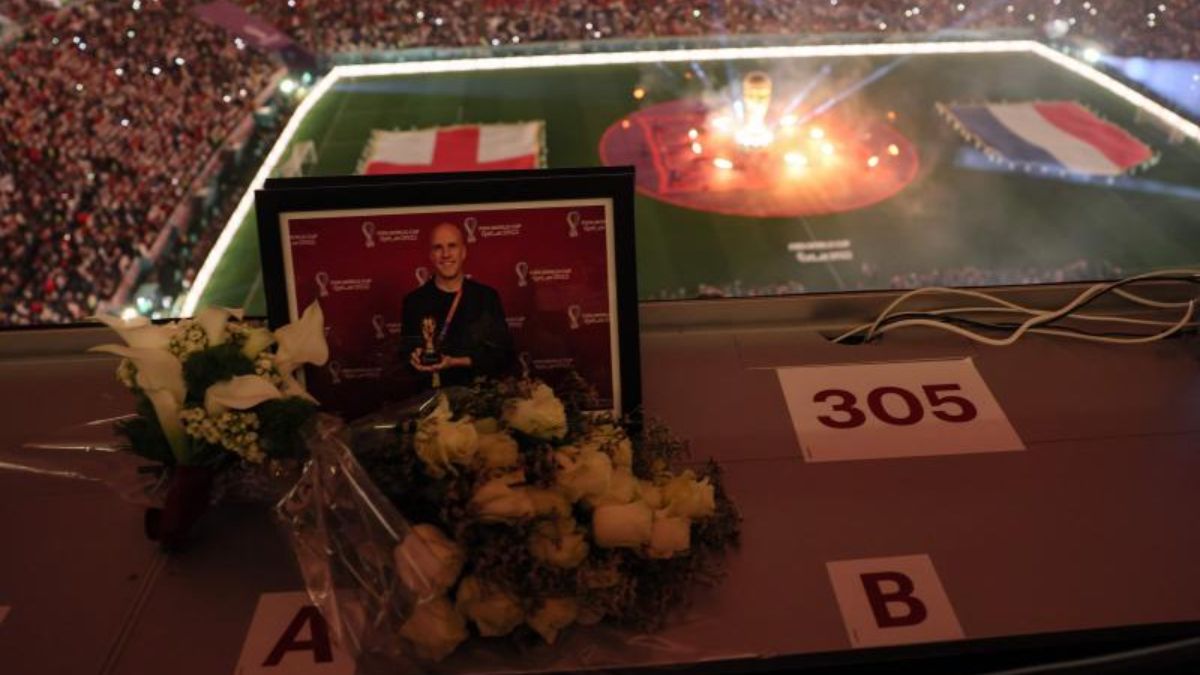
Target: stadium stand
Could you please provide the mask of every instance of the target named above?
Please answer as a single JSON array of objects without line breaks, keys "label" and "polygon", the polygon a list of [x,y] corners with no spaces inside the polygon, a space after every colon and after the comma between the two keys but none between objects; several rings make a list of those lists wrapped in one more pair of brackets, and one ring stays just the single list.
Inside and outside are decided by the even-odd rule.
[{"label": "stadium stand", "polygon": [[[187,197],[191,178],[217,152],[230,130],[252,112],[252,101],[279,65],[190,15],[188,4],[153,0],[82,2],[61,9],[35,0],[0,0],[0,14],[19,24],[19,35],[0,48],[0,325],[75,322],[93,313],[115,292],[127,270],[144,255],[175,205]],[[1200,5],[1175,1],[1085,0],[1016,0],[1009,2],[926,0],[789,0],[777,2],[727,0],[711,3],[563,1],[455,0],[422,3],[409,0],[242,0],[242,4],[319,53],[412,47],[522,44],[527,42],[721,34],[931,32],[946,29],[1032,28],[1043,34],[1058,22],[1077,37],[1095,40],[1114,52],[1156,57],[1195,58],[1200,52]],[[964,270],[889,280],[891,285],[1064,280],[1076,277],[1070,270],[1052,277]],[[163,256],[184,280],[195,273],[213,233],[203,233],[199,245]],[[701,295],[753,295],[769,293],[714,288],[701,290]],[[796,293],[796,284],[783,283],[777,288]]]}]

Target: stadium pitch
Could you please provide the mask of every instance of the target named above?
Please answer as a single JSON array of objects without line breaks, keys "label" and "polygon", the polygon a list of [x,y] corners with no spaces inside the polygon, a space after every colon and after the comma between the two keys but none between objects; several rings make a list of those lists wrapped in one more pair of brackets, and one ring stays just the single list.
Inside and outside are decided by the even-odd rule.
[{"label": "stadium pitch", "polygon": [[[317,158],[305,175],[353,174],[372,130],[545,120],[548,167],[601,165],[600,143],[605,132],[639,110],[674,101],[710,101],[754,69],[770,73],[777,89],[776,105],[791,105],[806,130],[827,120],[837,128],[887,123],[919,155],[919,169],[897,194],[861,208],[793,217],[751,217],[690,208],[641,193],[636,205],[639,294],[643,300],[689,297],[714,289],[740,295],[766,292],[859,290],[917,283],[951,273],[971,281],[1053,280],[1055,272],[1085,261],[1130,273],[1200,263],[1200,129],[1078,61],[1031,42],[889,44],[598,54],[343,67],[318,85],[301,106],[255,180],[262,181],[299,143],[312,142]],[[946,123],[936,110],[938,102],[1077,101],[1159,152],[1159,162],[1143,171],[1113,179],[1017,169],[989,160]],[[251,314],[265,314],[251,201],[243,201],[198,277],[183,311],[210,304],[245,306]]]}]

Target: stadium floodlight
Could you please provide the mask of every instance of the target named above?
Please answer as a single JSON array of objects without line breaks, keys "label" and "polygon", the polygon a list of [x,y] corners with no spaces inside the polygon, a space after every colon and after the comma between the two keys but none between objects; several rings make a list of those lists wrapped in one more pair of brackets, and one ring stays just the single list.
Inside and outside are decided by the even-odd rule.
[{"label": "stadium floodlight", "polygon": [[[610,65],[849,57],[984,54],[1033,54],[1088,80],[1154,117],[1180,135],[1200,142],[1199,126],[1083,61],[1034,40],[997,40],[991,41],[898,42],[709,48],[595,53],[528,55],[497,58],[492,57],[337,66],[318,82],[293,113],[226,224],[192,284],[181,310],[184,316],[192,316],[239,228],[252,211],[255,190],[260,189],[282,159],[293,138],[314,107],[333,86],[343,79],[447,73],[481,72]],[[888,112],[888,120],[895,120],[895,112]]]},{"label": "stadium floodlight", "polygon": [[279,85],[280,92],[289,96],[295,92],[299,84],[294,80],[290,78],[284,78]]},{"label": "stadium floodlight", "polygon": [[1065,19],[1060,18],[1050,21],[1045,27],[1045,32],[1048,38],[1053,39],[1059,39],[1065,36],[1071,30],[1071,24]]},{"label": "stadium floodlight", "polygon": [[127,322],[131,321],[139,316],[138,311],[134,306],[127,306],[121,310],[120,315],[121,319]]},{"label": "stadium floodlight", "polygon": [[1084,49],[1083,54],[1082,54],[1085,61],[1089,63],[1096,63],[1100,61],[1102,57],[1102,53],[1096,47],[1089,47]]}]

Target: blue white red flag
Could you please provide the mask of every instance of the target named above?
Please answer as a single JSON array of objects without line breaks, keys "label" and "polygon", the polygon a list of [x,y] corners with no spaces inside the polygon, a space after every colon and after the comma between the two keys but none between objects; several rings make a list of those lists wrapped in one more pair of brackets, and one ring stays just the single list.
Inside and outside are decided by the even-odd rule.
[{"label": "blue white red flag", "polygon": [[1101,176],[1117,176],[1150,162],[1155,156],[1153,150],[1120,127],[1102,119],[1080,104],[1068,101],[966,105],[955,104],[939,107],[962,134],[982,146],[989,154],[1016,164],[1058,168],[1073,173]]}]

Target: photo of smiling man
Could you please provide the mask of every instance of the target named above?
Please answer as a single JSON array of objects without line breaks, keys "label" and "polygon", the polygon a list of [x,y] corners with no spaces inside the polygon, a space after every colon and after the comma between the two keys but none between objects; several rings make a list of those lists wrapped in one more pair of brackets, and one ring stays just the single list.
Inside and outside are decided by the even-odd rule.
[{"label": "photo of smiling man", "polygon": [[426,282],[403,298],[401,327],[404,349],[408,350],[409,365],[423,376],[426,387],[466,386],[479,376],[497,377],[511,372],[516,360],[513,342],[499,295],[493,288],[466,277],[464,267],[467,257],[466,238],[458,225],[444,222],[433,227],[428,234],[429,258],[434,272]]}]

